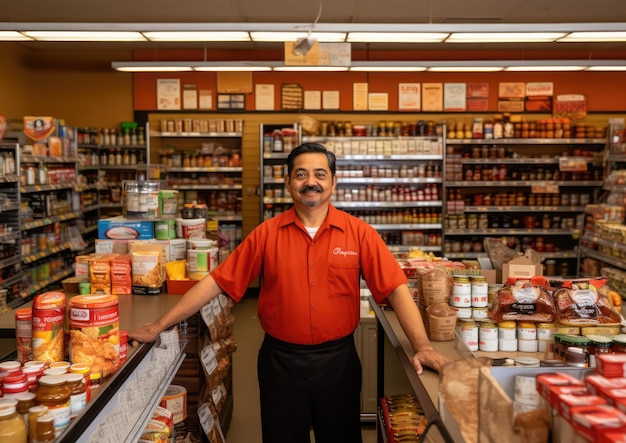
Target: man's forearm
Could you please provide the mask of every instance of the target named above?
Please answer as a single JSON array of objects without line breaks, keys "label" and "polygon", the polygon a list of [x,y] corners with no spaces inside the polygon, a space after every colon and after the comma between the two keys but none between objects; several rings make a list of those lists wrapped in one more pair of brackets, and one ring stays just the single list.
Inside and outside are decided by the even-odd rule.
[{"label": "man's forearm", "polygon": [[426,332],[422,318],[418,308],[406,285],[401,285],[391,294],[387,298],[393,309],[403,330],[412,346],[414,351],[417,352],[426,348],[430,349],[432,346]]}]

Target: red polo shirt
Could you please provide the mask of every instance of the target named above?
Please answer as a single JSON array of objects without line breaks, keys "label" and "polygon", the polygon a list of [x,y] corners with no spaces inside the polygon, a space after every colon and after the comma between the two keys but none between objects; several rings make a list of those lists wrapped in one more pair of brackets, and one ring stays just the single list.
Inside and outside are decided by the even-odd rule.
[{"label": "red polo shirt", "polygon": [[294,344],[317,344],[347,336],[355,330],[360,321],[360,276],[364,277],[375,299],[379,302],[407,280],[394,257],[379,235],[369,224],[330,205],[327,217],[312,240],[293,208],[263,223],[253,230],[222,264],[210,273],[222,290],[236,301],[240,301],[252,280],[260,275],[262,280],[258,303],[258,313],[262,328],[273,337]]}]

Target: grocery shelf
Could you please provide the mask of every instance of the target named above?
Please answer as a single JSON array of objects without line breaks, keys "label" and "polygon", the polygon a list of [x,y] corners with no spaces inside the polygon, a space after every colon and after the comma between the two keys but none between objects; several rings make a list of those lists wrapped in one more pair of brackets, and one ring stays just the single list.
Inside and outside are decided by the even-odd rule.
[{"label": "grocery shelf", "polygon": [[74,184],[70,183],[65,183],[61,184],[57,184],[35,185],[27,185],[21,186],[21,193],[25,194],[32,193],[46,192],[62,190],[70,190],[74,188]]},{"label": "grocery shelf", "polygon": [[229,137],[238,138],[242,137],[242,132],[150,132],[150,137],[167,137],[174,138],[178,137],[183,138],[212,138],[210,137],[219,138],[224,138]]},{"label": "grocery shelf", "polygon": [[66,243],[61,245],[50,248],[45,248],[38,251],[34,253],[26,254],[22,256],[22,260],[24,264],[28,264],[33,263],[39,260],[70,249],[70,243]]},{"label": "grocery shelf", "polygon": [[468,235],[572,235],[576,233],[570,229],[539,229],[509,228],[489,228],[487,229],[446,229],[446,236],[463,235],[463,236]]},{"label": "grocery shelf", "polygon": [[435,224],[370,224],[374,229],[386,231],[391,230],[442,230],[442,225],[437,223]]},{"label": "grocery shelf", "polygon": [[65,278],[73,274],[73,270],[65,270],[55,274],[49,278],[35,283],[27,287],[22,287],[22,290],[20,291],[20,295],[22,298],[26,298],[51,285],[51,284],[59,282]]},{"label": "grocery shelf", "polygon": [[583,246],[582,245],[580,249],[583,256],[590,257],[613,266],[620,269],[626,269],[626,261],[618,258],[612,257],[590,248]]},{"label": "grocery shelf", "polygon": [[542,181],[537,180],[533,181],[529,180],[524,181],[506,180],[501,181],[450,181],[446,182],[447,187],[516,187],[549,186],[581,187],[602,186],[603,182],[602,181],[588,180],[577,181],[573,180],[563,181],[550,181],[546,180]]},{"label": "grocery shelf", "polygon": [[46,163],[74,163],[77,161],[77,157],[68,157],[50,156],[46,156],[28,155],[22,154],[20,158],[20,163],[37,163],[41,162]]},{"label": "grocery shelf", "polygon": [[243,185],[239,184],[179,184],[172,184],[168,187],[175,190],[241,190]]},{"label": "grocery shelf", "polygon": [[48,217],[27,222],[22,222],[22,230],[26,231],[60,222],[78,218],[82,215],[78,212],[70,212],[70,213]]},{"label": "grocery shelf", "polygon": [[509,212],[556,212],[560,213],[565,212],[580,212],[584,211],[584,206],[464,206],[464,212],[492,212],[496,213]]},{"label": "grocery shelf", "polygon": [[332,201],[333,205],[338,208],[359,209],[389,208],[404,208],[427,207],[441,207],[442,203],[440,200],[432,200],[430,201],[389,201],[391,202],[383,201],[370,201],[366,202],[358,201]]},{"label": "grocery shelf", "polygon": [[438,183],[442,183],[443,179],[440,177],[385,177],[384,178],[378,177],[353,177],[337,176],[338,181],[338,185],[347,184],[367,184],[365,185],[374,184],[415,184]]},{"label": "grocery shelf", "polygon": [[564,144],[573,145],[598,144],[606,144],[606,138],[511,138],[489,139],[459,139],[447,138],[446,141],[448,145],[458,144],[467,145],[481,144],[488,145],[518,145],[522,144],[527,145],[531,145],[536,144],[539,148],[543,145],[560,145]]}]

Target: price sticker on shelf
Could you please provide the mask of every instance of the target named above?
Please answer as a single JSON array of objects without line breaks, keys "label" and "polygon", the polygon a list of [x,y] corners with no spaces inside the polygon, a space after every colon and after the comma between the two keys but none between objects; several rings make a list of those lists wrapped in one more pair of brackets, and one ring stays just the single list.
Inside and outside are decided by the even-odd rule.
[{"label": "price sticker on shelf", "polygon": [[554,194],[559,193],[559,186],[555,184],[539,182],[532,185],[531,188],[531,192],[537,194]]},{"label": "price sticker on shelf", "polygon": [[588,163],[587,158],[583,157],[559,157],[559,170],[563,172],[584,172],[588,170]]}]

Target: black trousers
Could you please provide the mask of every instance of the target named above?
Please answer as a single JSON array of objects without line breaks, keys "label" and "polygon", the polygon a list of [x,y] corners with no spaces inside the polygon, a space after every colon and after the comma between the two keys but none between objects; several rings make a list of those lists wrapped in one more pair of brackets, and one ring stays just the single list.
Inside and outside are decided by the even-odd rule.
[{"label": "black trousers", "polygon": [[311,425],[313,429],[316,443],[361,443],[360,414],[361,366],[352,335],[341,339],[317,345],[295,345],[278,340],[266,334],[258,356],[258,375],[260,390],[263,443],[309,443]]}]

